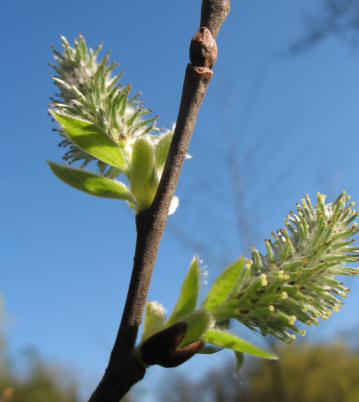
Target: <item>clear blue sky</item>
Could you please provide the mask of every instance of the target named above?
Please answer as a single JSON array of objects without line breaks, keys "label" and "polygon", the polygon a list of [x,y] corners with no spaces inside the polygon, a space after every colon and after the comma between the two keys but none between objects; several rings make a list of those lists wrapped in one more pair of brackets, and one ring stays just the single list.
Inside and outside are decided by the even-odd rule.
[{"label": "clear blue sky", "polygon": [[[11,351],[17,352],[28,346],[35,346],[44,358],[72,368],[85,395],[90,392],[102,374],[117,330],[127,289],[135,239],[133,214],[124,203],[91,197],[66,186],[51,174],[45,160],[60,160],[61,154],[57,147],[58,140],[47,114],[48,97],[54,94],[55,88],[50,79],[51,44],[59,48],[59,33],[70,39],[82,32],[91,47],[104,40],[104,49],[112,49],[112,60],[120,62],[120,70],[125,72],[124,83],[132,82],[134,91],[142,90],[144,103],[160,115],[159,125],[165,127],[175,122],[190,39],[198,27],[201,0],[163,1],[65,0],[58,2],[43,1],[6,0],[2,2],[0,32],[2,62],[0,66],[1,88],[1,133],[2,141],[0,253],[0,291],[4,296],[7,315],[6,330]],[[238,154],[238,166],[243,202],[240,210],[248,212],[250,239],[258,243],[273,230],[280,227],[285,216],[306,192],[313,196],[318,190],[333,197],[344,188],[359,202],[358,166],[357,159],[359,123],[359,52],[332,38],[313,50],[294,57],[278,57],[303,31],[303,2],[278,0],[232,0],[232,11],[218,37],[219,57],[209,92],[203,104],[190,149],[193,159],[186,162],[177,193],[181,200],[180,209],[170,220],[170,226],[163,239],[148,298],[160,301],[169,309],[173,306],[184,274],[195,251],[195,241],[203,242],[208,252],[198,250],[208,266],[210,282],[221,267],[218,261],[234,259],[243,252],[244,239],[238,237],[235,214],[238,208],[233,199],[228,170],[228,151]],[[350,281],[352,292],[344,309],[318,328],[317,335],[326,336],[357,324],[358,284]],[[217,364],[219,357],[195,357],[183,367],[199,370]],[[149,389],[164,373],[165,369],[153,368],[144,385]]]}]

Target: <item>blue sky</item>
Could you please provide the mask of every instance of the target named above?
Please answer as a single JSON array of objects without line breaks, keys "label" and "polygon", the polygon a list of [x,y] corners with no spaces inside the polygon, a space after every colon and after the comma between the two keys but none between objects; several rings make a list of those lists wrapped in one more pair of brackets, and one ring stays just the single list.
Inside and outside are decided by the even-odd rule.
[{"label": "blue sky", "polygon": [[[93,48],[102,40],[106,49],[112,49],[111,59],[120,62],[119,70],[126,72],[123,81],[132,83],[134,92],[142,90],[144,103],[160,116],[158,123],[164,127],[171,126],[176,117],[190,38],[198,27],[201,0],[163,1],[63,1],[58,3],[40,0],[36,2],[5,0],[2,5],[0,31],[2,58],[0,66],[1,90],[2,167],[1,171],[0,290],[5,299],[7,340],[12,351],[16,352],[33,345],[44,358],[71,367],[85,395],[91,391],[104,370],[120,319],[130,274],[135,238],[133,213],[124,203],[92,197],[67,187],[51,174],[45,160],[61,160],[56,134],[51,131],[53,124],[47,116],[47,100],[56,90],[50,79],[51,44],[59,48],[59,33],[71,40],[81,32]],[[256,242],[259,248],[264,237],[281,226],[283,219],[306,192],[313,197],[318,190],[334,198],[344,187],[355,201],[359,199],[357,152],[359,121],[358,107],[359,85],[358,52],[336,39],[329,39],[313,50],[294,57],[283,54],[286,49],[303,31],[302,15],[306,9],[304,1],[244,0],[232,2],[232,10],[218,37],[219,57],[208,94],[203,104],[190,148],[193,159],[186,161],[177,192],[181,200],[178,212],[171,218],[162,242],[148,298],[160,301],[169,309],[173,306],[184,274],[194,253],[199,253],[207,267],[210,282],[219,269],[242,253],[248,242]],[[328,336],[357,324],[358,284],[349,280],[352,292],[343,310],[318,328],[311,336]],[[222,357],[196,357],[178,370],[195,369],[201,374],[204,366],[216,365]],[[233,190],[228,161],[235,154],[240,200]],[[142,386],[149,388],[164,375],[165,369],[153,368]],[[241,237],[237,222],[238,212],[247,215]]]}]

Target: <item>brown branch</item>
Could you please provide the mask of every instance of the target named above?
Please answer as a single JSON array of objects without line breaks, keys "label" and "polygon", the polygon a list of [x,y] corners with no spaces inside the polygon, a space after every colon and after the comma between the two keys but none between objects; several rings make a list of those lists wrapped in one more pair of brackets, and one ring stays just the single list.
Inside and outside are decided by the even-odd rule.
[{"label": "brown branch", "polygon": [[203,0],[201,10],[201,19],[200,26],[208,28],[211,32],[214,39],[216,39],[220,28],[225,19],[230,11],[230,0]]},{"label": "brown branch", "polygon": [[161,239],[167,219],[169,207],[174,193],[200,107],[213,74],[211,70],[217,56],[217,47],[214,39],[217,35],[221,25],[229,11],[229,0],[203,0],[201,22],[205,25],[197,31],[191,42],[190,55],[192,64],[188,64],[185,75],[179,112],[177,119],[176,127],[166,163],[153,204],[149,209],[140,213],[136,217],[137,238],[132,275],[120,326],[107,368],[103,378],[88,402],[118,402],[136,382],[140,381],[145,376],[145,368],[133,354],[138,331],[141,320],[154,265]]}]

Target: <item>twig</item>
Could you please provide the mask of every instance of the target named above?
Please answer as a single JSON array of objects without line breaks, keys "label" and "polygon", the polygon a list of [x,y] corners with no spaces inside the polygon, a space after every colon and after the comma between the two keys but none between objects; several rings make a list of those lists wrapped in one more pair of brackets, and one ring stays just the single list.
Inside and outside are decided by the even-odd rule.
[{"label": "twig", "polygon": [[133,354],[138,331],[160,242],[167,219],[169,207],[173,196],[201,104],[206,92],[213,73],[211,69],[216,59],[217,51],[215,40],[221,25],[229,12],[230,6],[230,0],[202,0],[201,27],[191,40],[190,57],[191,61],[186,70],[182,93],[182,97],[175,130],[169,153],[156,196],[150,208],[138,214],[136,218],[137,238],[132,275],[120,326],[110,358],[108,366],[100,383],[88,402],[118,402],[134,384],[142,379],[145,373],[145,368]]}]

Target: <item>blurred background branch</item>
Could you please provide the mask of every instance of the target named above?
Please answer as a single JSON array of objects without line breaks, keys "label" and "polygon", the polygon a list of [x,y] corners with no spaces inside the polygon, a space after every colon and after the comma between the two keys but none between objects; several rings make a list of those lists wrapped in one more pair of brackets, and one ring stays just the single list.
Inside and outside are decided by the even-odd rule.
[{"label": "blurred background branch", "polygon": [[305,28],[303,34],[289,46],[289,53],[296,54],[311,49],[325,40],[331,37],[336,37],[346,42],[355,47],[358,45],[359,35],[359,0],[320,0],[315,2],[303,2],[302,18]]}]

